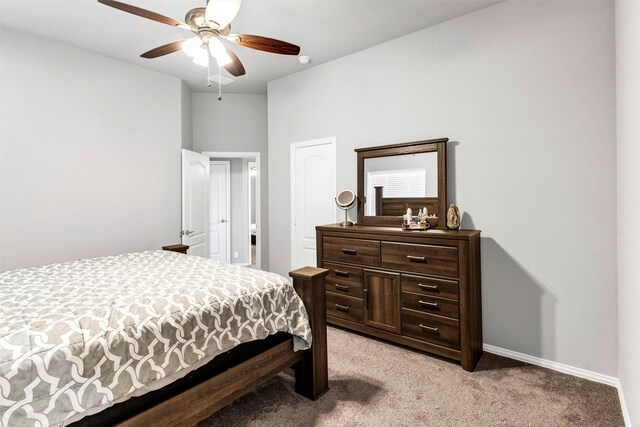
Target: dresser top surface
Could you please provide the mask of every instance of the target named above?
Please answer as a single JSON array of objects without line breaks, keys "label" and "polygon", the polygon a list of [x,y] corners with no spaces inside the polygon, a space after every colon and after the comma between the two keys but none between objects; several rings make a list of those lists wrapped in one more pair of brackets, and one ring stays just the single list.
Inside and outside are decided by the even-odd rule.
[{"label": "dresser top surface", "polygon": [[452,239],[467,239],[473,236],[480,235],[480,230],[446,230],[442,229],[416,230],[404,230],[399,227],[366,226],[356,225],[344,227],[339,224],[329,224],[327,225],[316,226],[316,230],[321,231],[339,231],[357,233],[372,233],[388,235],[397,235],[433,237],[444,237]]}]

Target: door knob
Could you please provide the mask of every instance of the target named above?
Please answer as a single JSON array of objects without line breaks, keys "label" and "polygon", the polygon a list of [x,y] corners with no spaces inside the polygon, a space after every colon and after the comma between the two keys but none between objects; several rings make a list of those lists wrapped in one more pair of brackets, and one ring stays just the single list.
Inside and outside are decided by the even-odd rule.
[{"label": "door knob", "polygon": [[220,221],[221,223],[225,223],[228,222],[224,219],[221,219]]},{"label": "door knob", "polygon": [[180,232],[180,236],[190,236],[190,235],[195,233],[195,231],[185,230]]}]

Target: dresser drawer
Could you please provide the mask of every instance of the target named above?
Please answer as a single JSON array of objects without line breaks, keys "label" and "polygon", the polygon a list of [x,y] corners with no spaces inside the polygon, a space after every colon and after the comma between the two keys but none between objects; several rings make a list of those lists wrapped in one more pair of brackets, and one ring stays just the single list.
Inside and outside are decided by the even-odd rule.
[{"label": "dresser drawer", "polygon": [[422,313],[407,309],[402,309],[402,325],[403,335],[458,350],[460,349],[459,321],[457,320],[430,314]]},{"label": "dresser drawer", "polygon": [[329,270],[329,274],[326,276],[325,283],[326,290],[332,292],[349,296],[352,296],[361,298],[363,295],[363,275],[362,268],[339,265],[338,264],[324,263],[323,267]]},{"label": "dresser drawer", "polygon": [[458,277],[458,249],[455,247],[400,243],[382,242],[381,249],[382,267],[436,275],[448,277]]},{"label": "dresser drawer", "polygon": [[323,244],[323,259],[330,261],[335,261],[376,267],[380,265],[380,242],[373,240],[331,237],[324,237]]},{"label": "dresser drawer", "polygon": [[421,276],[402,274],[401,277],[402,291],[450,299],[457,300],[459,299],[459,287],[457,281],[444,280]]},{"label": "dresser drawer", "polygon": [[332,292],[326,292],[326,301],[327,315],[333,316],[362,324],[363,322],[363,300],[361,299],[336,294]]},{"label": "dresser drawer", "polygon": [[402,292],[402,307],[411,309],[422,312],[431,313],[458,319],[459,315],[458,301],[431,297],[424,295]]}]

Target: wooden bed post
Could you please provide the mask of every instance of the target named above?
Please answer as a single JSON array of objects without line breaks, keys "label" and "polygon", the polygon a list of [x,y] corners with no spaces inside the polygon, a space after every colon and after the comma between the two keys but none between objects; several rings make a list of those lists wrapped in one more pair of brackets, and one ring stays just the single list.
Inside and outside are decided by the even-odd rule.
[{"label": "wooden bed post", "polygon": [[305,267],[292,271],[288,274],[293,278],[293,287],[302,300],[309,316],[312,332],[312,347],[305,351],[304,359],[294,366],[296,382],[295,386],[296,392],[310,399],[315,400],[328,390],[327,334],[326,323],[326,306],[325,277],[330,270],[310,267]]},{"label": "wooden bed post", "polygon": [[383,214],[383,186],[376,186],[374,187],[375,191],[375,215],[378,216],[382,216]]}]

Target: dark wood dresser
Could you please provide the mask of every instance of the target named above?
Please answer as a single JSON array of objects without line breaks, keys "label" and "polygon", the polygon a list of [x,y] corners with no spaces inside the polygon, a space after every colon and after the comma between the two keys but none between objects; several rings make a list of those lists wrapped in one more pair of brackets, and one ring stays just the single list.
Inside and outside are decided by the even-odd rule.
[{"label": "dark wood dresser", "polygon": [[358,226],[344,227],[337,225],[317,226],[317,265],[330,271],[326,279],[327,323],[335,325],[459,361],[465,370],[473,371],[482,353],[481,287],[480,260],[480,231],[470,230],[457,231],[438,229],[423,231],[405,231],[398,227]]}]

